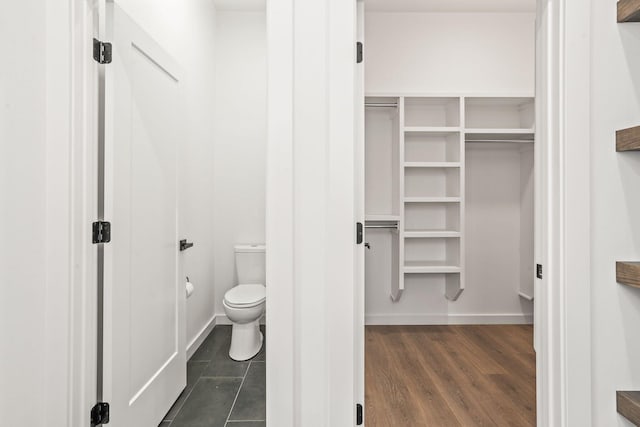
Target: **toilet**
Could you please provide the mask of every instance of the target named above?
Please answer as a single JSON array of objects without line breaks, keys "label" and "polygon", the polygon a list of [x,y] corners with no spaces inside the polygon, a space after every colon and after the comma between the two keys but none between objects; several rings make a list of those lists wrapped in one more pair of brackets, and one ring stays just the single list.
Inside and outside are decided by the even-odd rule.
[{"label": "toilet", "polygon": [[259,327],[259,321],[265,310],[266,289],[265,284],[265,245],[236,245],[234,249],[235,253],[235,262],[238,284],[226,292],[223,301],[224,310],[228,318],[232,323],[232,335],[229,353],[230,358],[237,361],[244,361],[252,358],[260,351],[264,338]]}]

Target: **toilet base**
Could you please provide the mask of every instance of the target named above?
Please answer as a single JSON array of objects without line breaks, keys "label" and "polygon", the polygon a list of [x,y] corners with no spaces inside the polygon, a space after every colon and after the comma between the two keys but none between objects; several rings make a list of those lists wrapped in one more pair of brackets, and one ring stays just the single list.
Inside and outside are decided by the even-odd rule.
[{"label": "toilet base", "polygon": [[261,350],[264,338],[262,333],[259,328],[259,319],[252,322],[243,324],[233,323],[232,328],[231,346],[229,352],[229,357],[236,361],[245,361],[250,359],[257,355],[260,350]]}]

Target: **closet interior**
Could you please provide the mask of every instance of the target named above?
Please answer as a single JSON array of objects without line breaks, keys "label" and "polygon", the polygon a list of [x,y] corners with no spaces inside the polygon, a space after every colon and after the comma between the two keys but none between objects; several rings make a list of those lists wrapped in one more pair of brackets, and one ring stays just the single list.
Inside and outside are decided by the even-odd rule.
[{"label": "closet interior", "polygon": [[[532,180],[534,129],[534,99],[527,97],[485,97],[461,96],[439,97],[398,95],[394,96],[367,96],[365,102],[365,152],[366,190],[365,205],[367,236],[384,231],[391,232],[384,242],[376,242],[377,249],[384,256],[367,260],[375,264],[387,257],[390,300],[397,302],[402,298],[408,277],[415,277],[428,287],[432,278],[443,279],[445,297],[450,301],[457,301],[466,289],[468,273],[466,259],[477,255],[469,251],[468,243],[474,252],[492,245],[490,241],[479,242],[470,240],[483,237],[474,232],[467,233],[467,222],[494,233],[497,240],[506,233],[512,233],[524,255],[516,267],[523,270],[515,292],[531,301],[533,297],[533,279],[529,274],[533,256],[533,203]],[[512,204],[496,195],[492,188],[465,185],[470,168],[478,168],[483,172],[491,173],[495,162],[514,162],[518,163],[511,178],[521,184],[519,199]],[[492,209],[499,220],[502,209],[512,209],[514,204],[519,204],[519,228],[509,223],[479,223],[471,215],[484,208]],[[504,269],[507,274],[513,271],[496,259],[488,268]],[[467,209],[468,196],[477,204],[470,213]],[[373,280],[381,277],[374,272],[368,279]]]}]

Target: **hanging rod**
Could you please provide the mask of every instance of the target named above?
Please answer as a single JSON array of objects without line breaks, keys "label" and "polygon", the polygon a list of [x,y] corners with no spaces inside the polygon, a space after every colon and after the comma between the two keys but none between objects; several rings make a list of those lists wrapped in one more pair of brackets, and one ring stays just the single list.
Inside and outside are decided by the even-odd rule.
[{"label": "hanging rod", "polygon": [[398,104],[396,103],[365,103],[365,107],[386,107],[386,108],[390,107],[397,108]]},{"label": "hanging rod", "polygon": [[380,229],[398,229],[397,223],[396,225],[365,225],[365,228]]},{"label": "hanging rod", "polygon": [[487,139],[485,140],[465,140],[466,143],[477,143],[475,142],[482,143],[533,143],[536,141],[532,139],[514,139],[510,140],[502,139]]}]

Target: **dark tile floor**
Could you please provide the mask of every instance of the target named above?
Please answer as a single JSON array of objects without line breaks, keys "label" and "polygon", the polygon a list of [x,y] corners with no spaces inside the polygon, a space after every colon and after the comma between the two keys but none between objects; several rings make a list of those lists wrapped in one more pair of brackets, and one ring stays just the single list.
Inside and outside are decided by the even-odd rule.
[{"label": "dark tile floor", "polygon": [[231,326],[219,325],[209,335],[187,364],[187,386],[168,413],[159,427],[265,427],[266,404],[265,399],[265,345],[251,361],[237,362],[230,359],[228,355],[231,336]]}]

